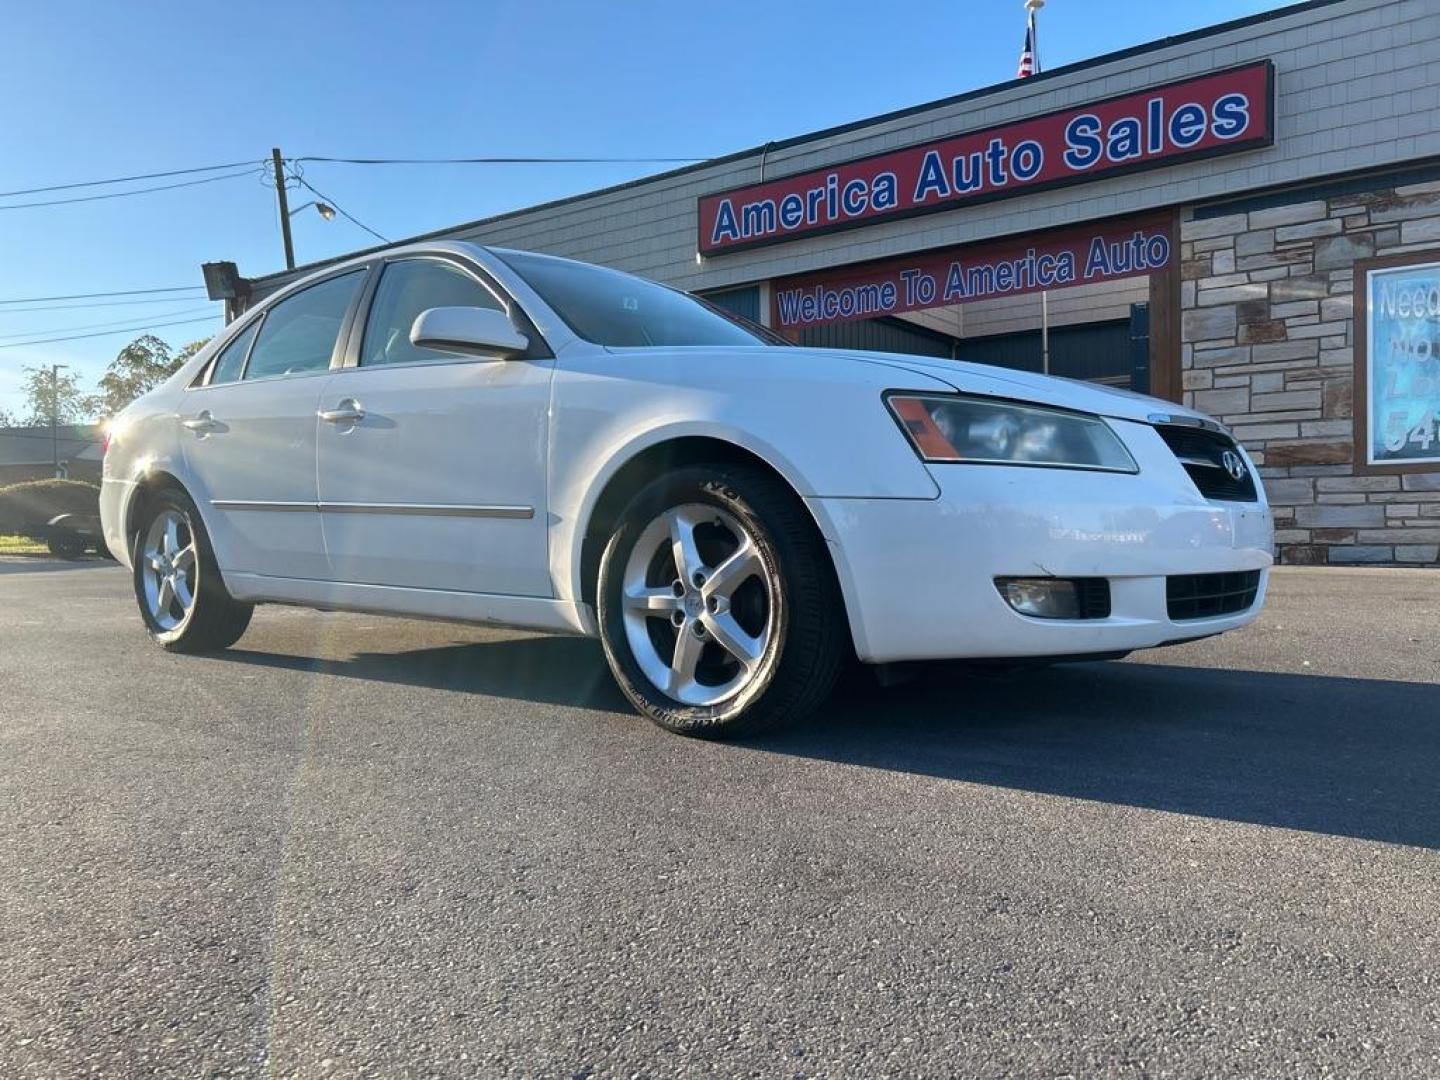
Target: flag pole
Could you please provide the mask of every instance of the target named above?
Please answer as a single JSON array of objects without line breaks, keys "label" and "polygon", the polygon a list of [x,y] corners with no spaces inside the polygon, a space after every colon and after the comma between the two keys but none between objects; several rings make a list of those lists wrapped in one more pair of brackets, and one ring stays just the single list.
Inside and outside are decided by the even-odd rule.
[{"label": "flag pole", "polygon": [[[1027,12],[1027,24],[1030,40],[1033,70],[1037,74],[1042,70],[1038,46],[1038,35],[1036,23],[1036,12],[1045,5],[1045,0],[1025,0],[1024,6]],[[1048,290],[1041,290],[1041,321],[1042,373],[1048,375],[1050,370],[1048,299]]]},{"label": "flag pole", "polygon": [[1031,38],[1034,72],[1038,74],[1042,70],[1038,47],[1038,38],[1036,14],[1045,5],[1045,0],[1025,0],[1025,6],[1027,13],[1027,23]]}]

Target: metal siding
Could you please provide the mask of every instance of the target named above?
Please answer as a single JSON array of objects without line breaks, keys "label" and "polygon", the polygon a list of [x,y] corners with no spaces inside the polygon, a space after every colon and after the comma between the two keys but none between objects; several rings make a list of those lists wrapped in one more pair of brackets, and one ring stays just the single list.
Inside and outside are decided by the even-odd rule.
[{"label": "metal siding", "polygon": [[897,320],[875,320],[844,323],[802,329],[799,344],[814,347],[899,353],[949,358],[951,354],[951,345],[949,341],[916,328],[904,325]]},{"label": "metal siding", "polygon": [[761,319],[760,289],[756,285],[742,288],[702,294],[705,300],[753,322],[759,323]]},{"label": "metal siding", "polygon": [[[1132,372],[1130,321],[1115,321],[1050,329],[1051,374],[1082,380],[1102,380],[1129,386]],[[1041,335],[1038,330],[1023,333],[964,340],[957,345],[957,358],[964,360],[1039,373],[1042,365]]]}]

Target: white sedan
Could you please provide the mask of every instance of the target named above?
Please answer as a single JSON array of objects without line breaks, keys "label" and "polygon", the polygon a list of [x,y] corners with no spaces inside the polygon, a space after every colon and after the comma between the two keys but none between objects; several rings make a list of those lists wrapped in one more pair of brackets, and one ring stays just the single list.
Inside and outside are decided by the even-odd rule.
[{"label": "white sedan", "polygon": [[432,617],[598,637],[617,681],[638,710],[677,733],[717,736],[758,728],[815,709],[848,659],[883,665],[942,658],[1055,660],[1109,657],[1231,630],[1257,617],[1271,560],[1273,521],[1247,453],[1215,421],[1169,403],[1077,382],[964,363],[793,347],[688,295],[626,274],[552,257],[453,242],[403,247],[332,266],[287,288],[235,321],[177,374],[116,418],[106,450],[101,506],[106,543],[132,571],[141,616],[153,639],[177,653],[224,649],[240,639],[258,602]]}]

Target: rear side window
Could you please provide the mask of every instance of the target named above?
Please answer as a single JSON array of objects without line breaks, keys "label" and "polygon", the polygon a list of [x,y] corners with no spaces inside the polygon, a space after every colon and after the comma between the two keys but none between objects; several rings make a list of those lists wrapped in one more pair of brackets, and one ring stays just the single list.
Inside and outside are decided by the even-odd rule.
[{"label": "rear side window", "polygon": [[280,302],[265,314],[243,375],[246,380],[319,371],[329,367],[337,338],[346,314],[363,278],[363,271],[355,271],[317,284]]},{"label": "rear side window", "polygon": [[212,369],[208,384],[213,385],[236,381],[240,377],[247,351],[259,328],[261,320],[255,319],[230,342],[220,353]]},{"label": "rear side window", "polygon": [[391,263],[385,267],[370,310],[362,345],[361,366],[424,362],[447,359],[456,355],[412,345],[409,332],[416,318],[427,309],[452,306],[481,307],[504,311],[502,304],[475,279],[453,263],[434,259],[410,259]]}]

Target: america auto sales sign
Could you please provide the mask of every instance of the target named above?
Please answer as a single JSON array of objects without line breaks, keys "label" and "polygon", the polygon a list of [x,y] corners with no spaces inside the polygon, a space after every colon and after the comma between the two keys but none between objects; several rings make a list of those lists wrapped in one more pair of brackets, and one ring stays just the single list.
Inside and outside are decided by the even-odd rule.
[{"label": "america auto sales sign", "polygon": [[860,319],[870,319],[930,308],[1156,273],[1171,264],[1172,250],[1168,216],[1152,214],[948,249],[940,249],[776,279],[771,288],[771,327],[794,330]]},{"label": "america auto sales sign", "polygon": [[711,255],[967,206],[1116,175],[1271,145],[1274,139],[1273,64],[1265,60],[1049,113],[699,198],[698,251]]}]

